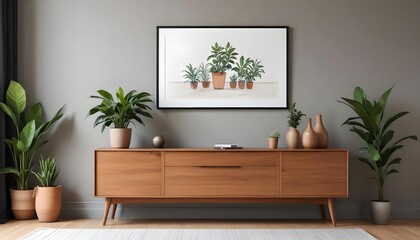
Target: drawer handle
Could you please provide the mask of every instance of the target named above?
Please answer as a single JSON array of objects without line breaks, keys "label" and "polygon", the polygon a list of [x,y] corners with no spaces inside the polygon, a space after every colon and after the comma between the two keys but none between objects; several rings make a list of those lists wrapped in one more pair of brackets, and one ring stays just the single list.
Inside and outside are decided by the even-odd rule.
[{"label": "drawer handle", "polygon": [[197,167],[204,168],[241,168],[241,166],[199,166]]}]

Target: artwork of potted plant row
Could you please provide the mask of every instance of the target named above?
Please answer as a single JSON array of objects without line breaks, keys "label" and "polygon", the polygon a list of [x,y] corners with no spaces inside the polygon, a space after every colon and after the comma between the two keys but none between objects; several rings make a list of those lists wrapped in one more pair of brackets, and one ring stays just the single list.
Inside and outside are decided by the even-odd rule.
[{"label": "artwork of potted plant row", "polygon": [[211,53],[207,59],[208,63],[202,62],[195,68],[190,62],[182,72],[184,73],[183,78],[187,80],[184,82],[189,82],[192,89],[197,89],[199,81],[201,82],[203,88],[210,88],[210,72],[213,80],[213,88],[219,90],[224,89],[226,81],[226,72],[230,70],[236,73],[230,76],[230,82],[229,86],[234,89],[238,85],[240,89],[244,89],[246,84],[246,89],[252,89],[254,81],[258,78],[261,78],[263,73],[265,73],[263,64],[261,66],[261,61],[257,59],[246,58],[243,56],[237,59],[238,54],[233,46],[229,42],[224,46],[220,45],[216,42],[211,48]]}]

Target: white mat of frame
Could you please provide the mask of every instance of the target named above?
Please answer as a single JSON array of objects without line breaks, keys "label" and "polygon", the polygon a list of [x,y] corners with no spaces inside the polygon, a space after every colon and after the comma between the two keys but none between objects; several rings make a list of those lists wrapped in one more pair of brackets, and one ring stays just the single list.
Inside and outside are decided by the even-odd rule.
[{"label": "white mat of frame", "polygon": [[24,236],[21,240],[94,240],[98,239],[103,240],[195,240],[372,240],[376,239],[362,229],[269,229],[60,229],[45,228],[38,229]]}]

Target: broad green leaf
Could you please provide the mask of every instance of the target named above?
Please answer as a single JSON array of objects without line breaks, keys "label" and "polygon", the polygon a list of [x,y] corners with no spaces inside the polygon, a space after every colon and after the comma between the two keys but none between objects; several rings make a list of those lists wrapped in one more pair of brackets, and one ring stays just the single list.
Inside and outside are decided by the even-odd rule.
[{"label": "broad green leaf", "polygon": [[[111,94],[107,91],[101,89],[101,90],[96,91],[102,96],[102,97],[106,99],[114,101],[112,100],[114,100],[112,94]],[[91,98],[94,97],[96,96],[91,96]]]},{"label": "broad green leaf", "polygon": [[18,118],[20,117],[15,115],[15,114],[10,107],[5,104],[0,102],[0,106],[3,111],[9,116],[14,124],[15,127],[18,126]]},{"label": "broad green leaf", "polygon": [[28,151],[28,150],[32,144],[33,140],[34,140],[35,128],[35,122],[36,121],[32,120],[26,124],[22,130],[19,137],[20,141],[19,139],[17,146],[19,150],[19,151],[24,152]]},{"label": "broad green leaf", "polygon": [[6,93],[6,103],[15,114],[17,117],[22,113],[24,112],[26,105],[26,93],[24,88],[17,82],[12,80],[10,83]]},{"label": "broad green leaf", "polygon": [[386,120],[384,125],[383,127],[383,131],[387,130],[388,127],[395,121],[401,117],[409,113],[410,112],[404,111],[402,112],[400,112],[394,115],[387,120]]}]

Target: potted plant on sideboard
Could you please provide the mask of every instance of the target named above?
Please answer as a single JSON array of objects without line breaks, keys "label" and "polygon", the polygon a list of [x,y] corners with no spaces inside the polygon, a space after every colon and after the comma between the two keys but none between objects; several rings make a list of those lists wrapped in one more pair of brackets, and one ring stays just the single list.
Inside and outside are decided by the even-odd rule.
[{"label": "potted plant on sideboard", "polygon": [[[151,108],[146,103],[154,103],[150,98],[151,94],[147,92],[138,92],[134,89],[126,94],[124,91],[120,86],[116,93],[116,101],[108,91],[102,90],[98,90],[99,96],[91,96],[89,98],[100,99],[101,103],[89,110],[88,116],[99,114],[96,119],[93,126],[102,125],[101,130],[102,134],[106,127],[110,127],[110,137],[111,147],[116,148],[127,148],[130,146],[132,129],[128,127],[130,123],[138,122],[144,126],[146,125],[141,117],[152,118],[152,115],[147,111],[151,111]],[[109,126],[113,125],[113,127]]]},{"label": "potted plant on sideboard", "polygon": [[39,172],[33,171],[32,172],[36,177],[40,185],[39,185],[34,189],[35,201],[35,208],[38,219],[42,222],[52,222],[57,221],[60,214],[61,208],[61,185],[53,185],[59,174],[59,172],[56,166],[56,162],[55,158],[49,157],[46,159],[41,158],[39,161],[40,170]]},{"label": "potted plant on sideboard", "polygon": [[42,123],[41,119],[42,115],[42,107],[40,103],[35,104],[24,114],[26,107],[26,91],[18,82],[11,81],[6,93],[6,103],[0,102],[1,109],[9,116],[13,123],[16,133],[16,137],[4,140],[10,151],[13,163],[13,166],[0,169],[0,173],[7,174],[12,174],[16,184],[15,189],[10,189],[11,193],[11,205],[13,214],[16,219],[31,219],[35,217],[35,203],[33,195],[33,189],[30,189],[28,182],[33,166],[33,159],[39,148],[48,141],[42,139],[46,134],[51,126],[62,117],[64,106],[58,110],[51,120]]},{"label": "potted plant on sideboard", "polygon": [[396,120],[409,113],[405,111],[394,114],[385,120],[384,115],[387,101],[393,87],[383,93],[378,101],[373,101],[368,100],[362,88],[356,87],[353,94],[354,99],[344,98],[340,102],[348,106],[355,112],[356,116],[349,118],[342,124],[352,126],[350,130],[358,135],[363,141],[365,146],[360,149],[367,153],[368,158],[362,157],[358,159],[368,165],[372,171],[373,177],[377,184],[378,190],[378,199],[371,202],[371,211],[374,224],[388,224],[391,208],[391,203],[384,198],[384,188],[387,177],[391,174],[399,172],[394,166],[400,163],[402,159],[398,157],[392,157],[393,153],[405,146],[400,143],[408,139],[417,140],[417,136],[413,135],[403,137],[398,140],[394,141],[394,130],[388,129]]},{"label": "potted plant on sideboard", "polygon": [[299,146],[300,133],[297,128],[300,125],[301,117],[306,115],[301,111],[296,109],[296,103],[294,102],[289,109],[289,114],[288,119],[289,117],[288,123],[289,129],[286,134],[286,143],[289,149],[297,149]]},{"label": "potted plant on sideboard", "polygon": [[269,145],[269,148],[272,149],[277,149],[278,144],[278,140],[280,137],[280,133],[277,131],[274,131],[270,132],[268,141]]},{"label": "potted plant on sideboard", "polygon": [[225,47],[220,45],[216,42],[211,48],[211,55],[208,56],[207,61],[211,60],[210,61],[210,72],[212,72],[213,85],[214,89],[223,89],[226,81],[226,71],[232,69],[232,64],[234,64],[234,59],[235,61],[238,54],[234,51],[237,50],[228,42]]}]

